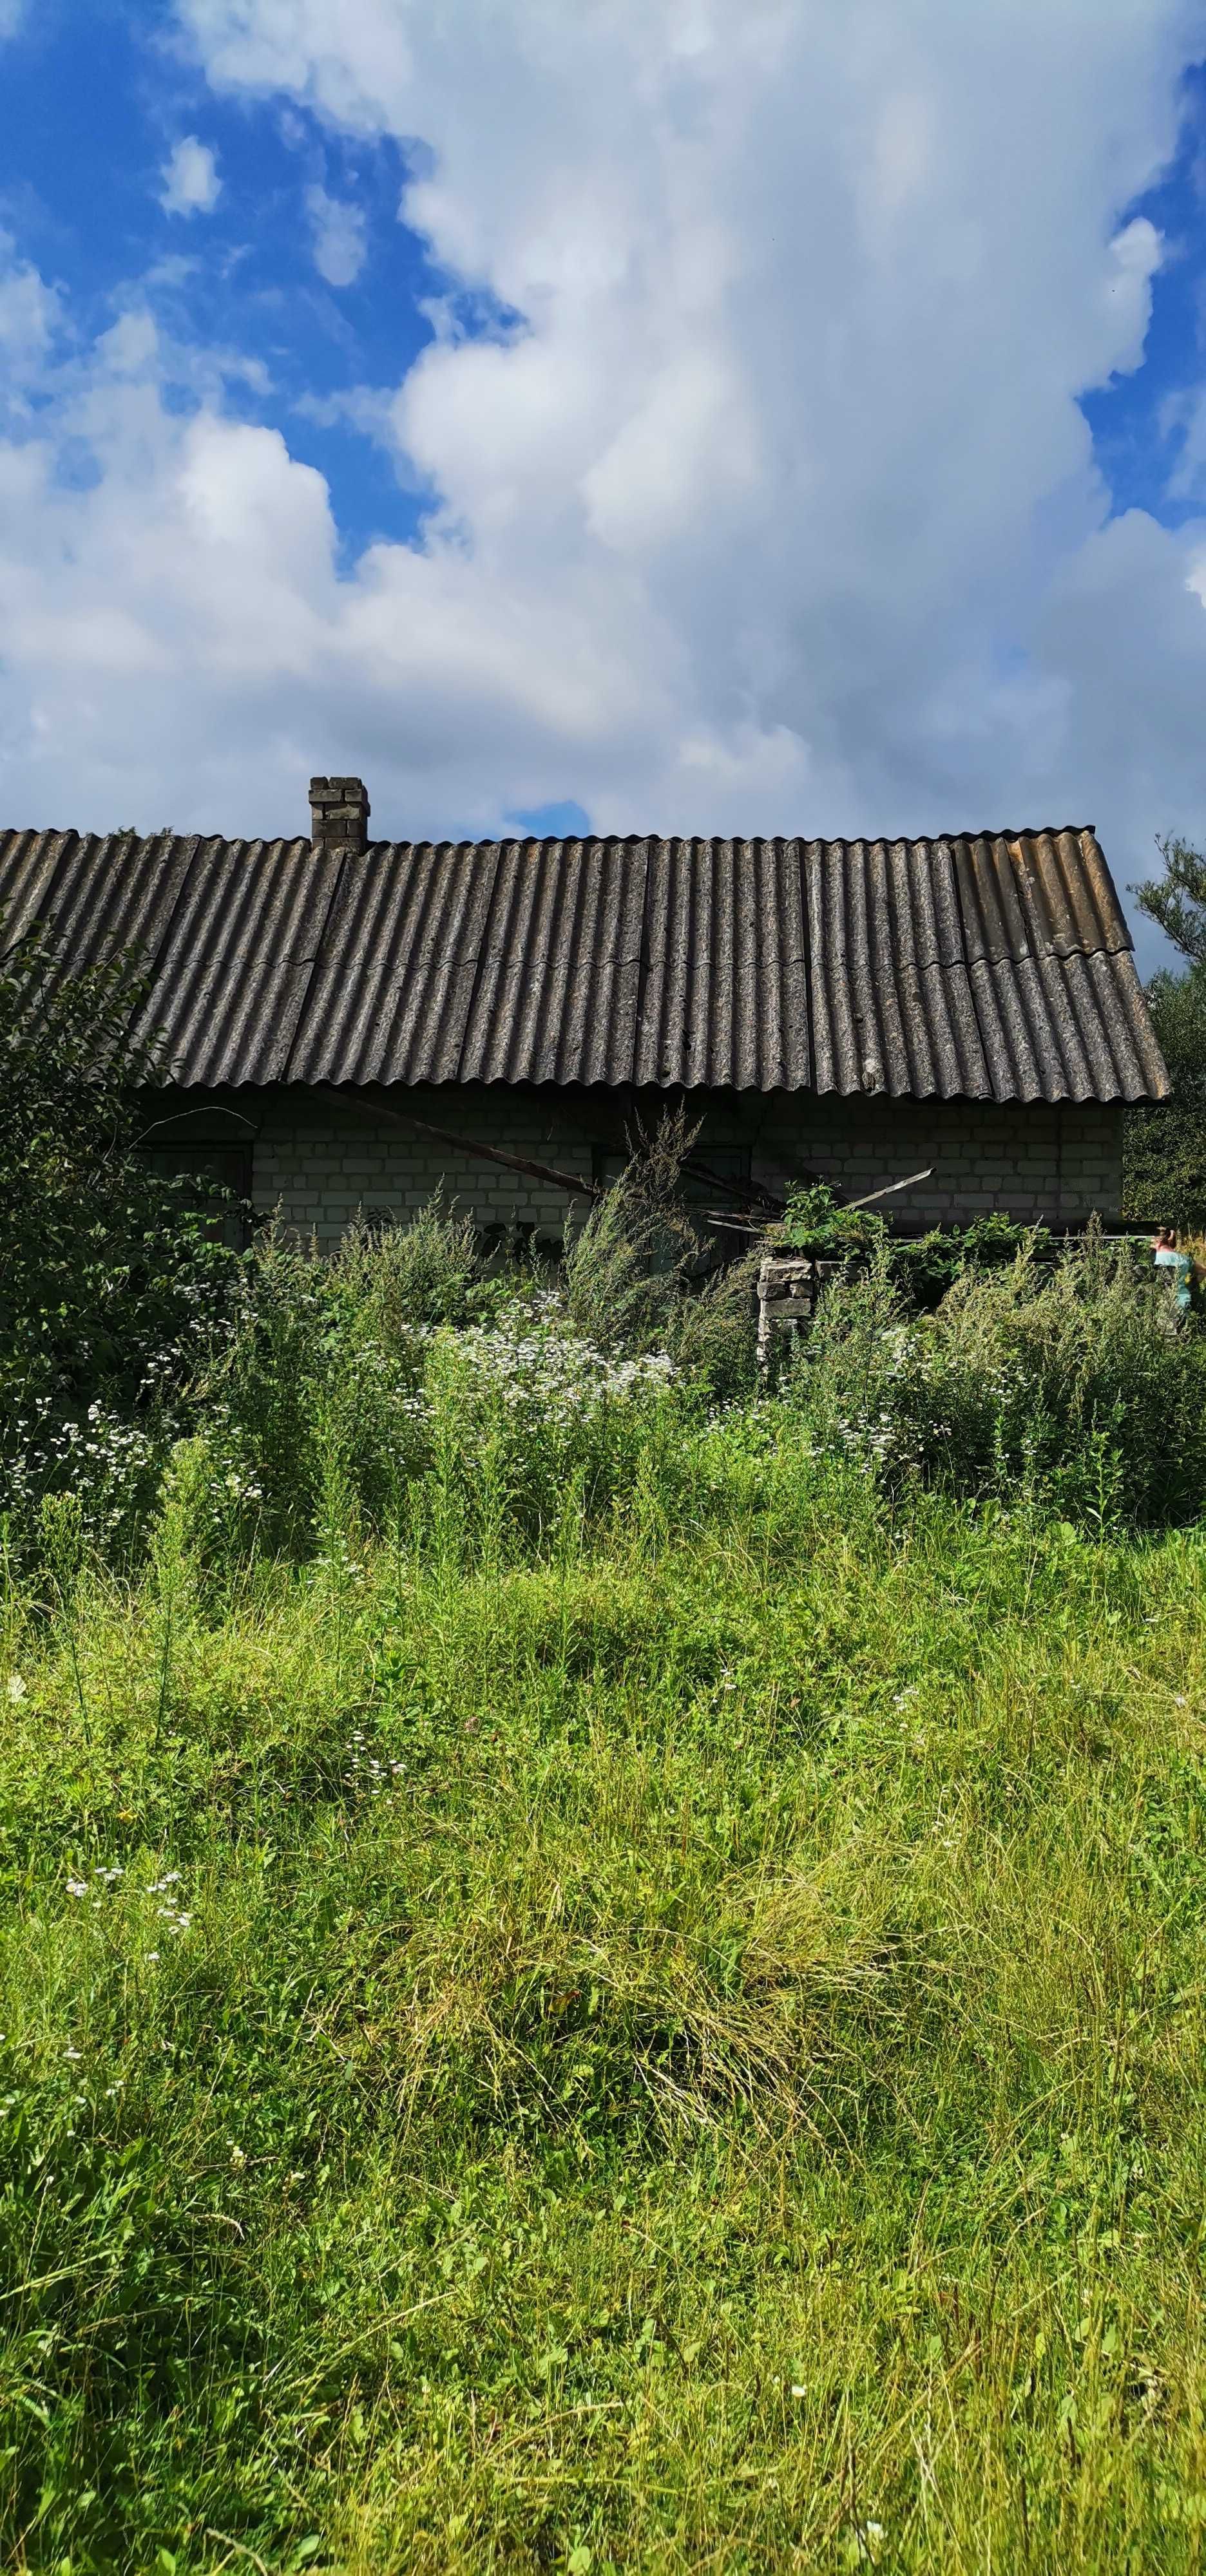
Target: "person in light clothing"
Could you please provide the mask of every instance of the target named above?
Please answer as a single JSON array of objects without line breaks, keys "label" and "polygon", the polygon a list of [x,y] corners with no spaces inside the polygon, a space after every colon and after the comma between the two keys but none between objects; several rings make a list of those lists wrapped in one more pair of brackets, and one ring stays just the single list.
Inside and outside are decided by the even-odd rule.
[{"label": "person in light clothing", "polygon": [[1191,1311],[1193,1286],[1203,1277],[1202,1267],[1186,1252],[1179,1248],[1176,1228],[1160,1226],[1153,1237],[1154,1266],[1170,1274],[1176,1308],[1183,1317]]}]

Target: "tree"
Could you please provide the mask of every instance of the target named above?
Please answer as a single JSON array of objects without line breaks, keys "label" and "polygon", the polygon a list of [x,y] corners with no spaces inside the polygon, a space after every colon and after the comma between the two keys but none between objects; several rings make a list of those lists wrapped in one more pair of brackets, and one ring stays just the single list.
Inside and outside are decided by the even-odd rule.
[{"label": "tree", "polygon": [[1187,961],[1188,971],[1180,975],[1164,970],[1153,977],[1145,992],[1172,1083],[1171,1100],[1129,1110],[1125,1121],[1123,1204],[1127,1216],[1186,1227],[1206,1223],[1206,857],[1180,838],[1166,834],[1156,840],[1164,874],[1133,888],[1139,909],[1155,922]]},{"label": "tree", "polygon": [[1175,835],[1158,836],[1156,846],[1164,864],[1164,876],[1141,883],[1133,889],[1140,910],[1156,923],[1192,966],[1206,965],[1206,857]]},{"label": "tree", "polygon": [[128,959],[66,974],[46,933],[34,930],[6,942],[0,918],[0,1506],[18,1510],[64,1474],[72,1452],[62,1427],[87,1421],[90,1408],[131,1423],[160,1412],[194,1369],[211,1330],[228,1305],[239,1266],[188,1183],[154,1174],[137,1148],[148,1088],[163,1080],[160,1043],[133,1034],[143,996]]},{"label": "tree", "polygon": [[1128,1217],[1199,1227],[1206,1221],[1206,964],[1195,964],[1185,976],[1163,971],[1150,981],[1145,993],[1174,1090],[1169,1101],[1129,1109],[1125,1120],[1123,1206]]}]

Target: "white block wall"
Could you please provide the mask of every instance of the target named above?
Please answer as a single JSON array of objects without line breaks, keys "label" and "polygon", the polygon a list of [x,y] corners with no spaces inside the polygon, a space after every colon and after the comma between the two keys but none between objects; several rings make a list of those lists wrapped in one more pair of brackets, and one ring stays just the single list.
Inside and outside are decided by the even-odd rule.
[{"label": "white block wall", "polygon": [[[776,1188],[811,1167],[854,1196],[929,1164],[933,1178],[890,1204],[911,1222],[966,1217],[998,1208],[1024,1220],[1075,1226],[1096,1210],[1116,1215],[1120,1195],[1121,1113],[1119,1107],[896,1102],[783,1094],[729,1096],[708,1104],[697,1153],[749,1148],[753,1175]],[[330,1249],[357,1213],[400,1217],[420,1206],[440,1187],[481,1225],[521,1223],[559,1239],[572,1203],[563,1191],[299,1089],[226,1095],[228,1107],[252,1122],[252,1192],[256,1206]],[[478,1137],[518,1155],[591,1178],[593,1152],[623,1150],[625,1121],[653,1123],[666,1106],[662,1093],[623,1098],[605,1092],[453,1086],[398,1091],[397,1106],[469,1140]],[[215,1103],[215,1138],[224,1123]]]}]

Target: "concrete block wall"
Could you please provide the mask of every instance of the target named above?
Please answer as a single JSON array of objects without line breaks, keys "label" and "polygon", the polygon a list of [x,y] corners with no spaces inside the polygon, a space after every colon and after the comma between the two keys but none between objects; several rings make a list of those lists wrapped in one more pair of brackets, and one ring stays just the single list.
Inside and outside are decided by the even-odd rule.
[{"label": "concrete block wall", "polygon": [[847,1100],[772,1094],[754,1153],[754,1173],[782,1183],[800,1160],[840,1187],[842,1195],[857,1197],[928,1166],[932,1177],[890,1202],[892,1211],[912,1224],[965,1219],[999,1209],[1022,1221],[1080,1226],[1095,1212],[1117,1216],[1121,1189],[1122,1113],[1119,1104],[1007,1104],[895,1101],[869,1096]]},{"label": "concrete block wall", "polygon": [[[416,1130],[407,1131],[324,1100],[316,1102],[299,1089],[266,1095],[253,1152],[252,1196],[256,1206],[330,1250],[356,1216],[403,1218],[429,1202],[438,1189],[481,1227],[526,1225],[560,1240],[572,1202],[566,1192],[452,1149]],[[500,1149],[591,1179],[592,1140],[563,1107],[564,1096],[494,1086],[402,1090],[397,1107],[469,1139],[480,1135]]]},{"label": "concrete block wall", "polygon": [[[707,1103],[697,1153],[747,1156],[752,1176],[777,1189],[811,1169],[854,1197],[931,1164],[932,1179],[897,1198],[891,1211],[914,1225],[1002,1209],[1019,1219],[1078,1226],[1094,1211],[1116,1214],[1120,1191],[1122,1110],[1116,1105],[942,1103],[778,1093],[711,1096]],[[329,1251],[356,1214],[400,1219],[425,1204],[439,1187],[481,1226],[524,1225],[558,1241],[575,1202],[559,1189],[298,1088],[224,1095],[202,1112],[193,1093],[181,1136],[246,1144],[254,1204]],[[399,1089],[397,1107],[467,1140],[480,1137],[506,1151],[591,1179],[598,1155],[618,1156],[634,1121],[651,1126],[667,1107],[666,1094],[494,1086]]]}]

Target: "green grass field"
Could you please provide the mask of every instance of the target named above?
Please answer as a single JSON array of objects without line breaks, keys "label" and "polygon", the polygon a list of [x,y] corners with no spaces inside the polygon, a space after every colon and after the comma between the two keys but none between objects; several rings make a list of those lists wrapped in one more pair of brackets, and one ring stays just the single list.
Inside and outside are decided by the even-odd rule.
[{"label": "green grass field", "polygon": [[1194,1532],[1117,1545],[923,1498],[893,1522],[865,1474],[820,1465],[789,1418],[765,1438],[740,1418],[693,1434],[672,1520],[650,1481],[605,1531],[565,1535],[545,1563],[457,1547],[455,1529],[290,1570],[263,1566],[213,1598],[168,1543],[142,1590],[86,1579],[47,1604],[12,1590],[0,1662],[2,2234],[0,2517],[5,2564],[63,2570],[642,2570],[1170,2571],[1198,2567],[1206,2521],[1206,2346],[1201,2257],[1206,2179],[1206,1543]]}]

